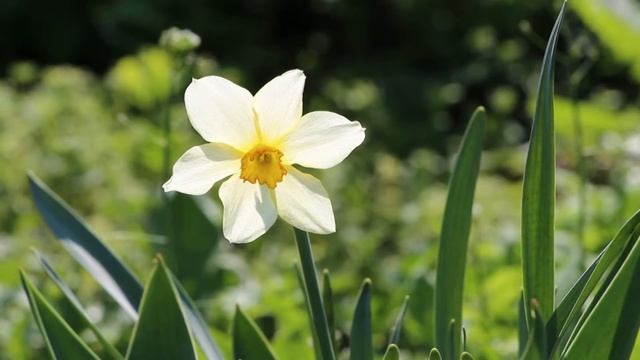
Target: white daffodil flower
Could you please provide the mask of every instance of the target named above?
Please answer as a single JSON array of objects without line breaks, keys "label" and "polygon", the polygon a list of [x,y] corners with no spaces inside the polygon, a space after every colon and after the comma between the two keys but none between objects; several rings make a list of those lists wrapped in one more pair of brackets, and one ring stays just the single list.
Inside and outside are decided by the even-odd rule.
[{"label": "white daffodil flower", "polygon": [[312,112],[302,116],[302,98],[305,76],[301,70],[291,70],[275,78],[262,87],[253,97],[247,90],[222,77],[212,76],[192,80],[185,93],[186,110],[192,126],[209,143],[191,148],[178,159],[173,168],[173,176],[163,185],[164,191],[178,191],[186,194],[200,195],[209,191],[216,182],[229,177],[220,187],[219,194],[224,207],[223,220],[223,234],[231,243],[246,243],[254,240],[266,232],[275,222],[278,216],[299,229],[314,233],[327,234],[335,231],[335,221],[331,203],[326,191],[318,179],[297,169],[293,165],[321,169],[333,167],[345,159],[353,149],[363,142],[365,129],[358,123],[335,113],[323,111]]}]

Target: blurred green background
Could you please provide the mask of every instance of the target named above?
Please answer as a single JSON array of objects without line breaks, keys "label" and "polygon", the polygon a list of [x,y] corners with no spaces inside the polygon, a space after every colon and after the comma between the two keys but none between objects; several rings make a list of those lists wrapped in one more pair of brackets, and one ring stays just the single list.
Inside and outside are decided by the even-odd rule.
[{"label": "blurred green background", "polygon": [[[29,248],[34,247],[45,253],[75,291],[108,338],[124,349],[132,325],[92,279],[57,244],[36,213],[28,193],[26,172],[31,169],[83,215],[99,235],[145,280],[156,252],[162,252],[207,316],[217,342],[228,351],[230,317],[237,302],[247,308],[280,353],[306,359],[314,356],[303,301],[292,266],[297,257],[290,227],[282,222],[255,243],[234,247],[220,236],[221,212],[216,190],[194,201],[180,195],[171,199],[181,210],[175,217],[172,237],[158,221],[162,202],[160,185],[165,181],[163,119],[167,113],[172,125],[171,163],[190,146],[202,143],[187,121],[181,96],[190,78],[214,74],[231,79],[254,92],[269,79],[293,67],[306,71],[305,112],[322,109],[338,112],[367,127],[367,141],[339,167],[318,173],[332,197],[337,221],[337,234],[311,237],[319,267],[332,271],[342,348],[346,347],[352,311],[360,282],[370,276],[374,285],[373,318],[375,346],[380,353],[405,293],[412,296],[400,346],[407,359],[424,358],[433,344],[432,299],[437,244],[450,166],[464,128],[475,106],[484,105],[489,113],[488,132],[477,191],[469,253],[464,317],[470,351],[480,359],[514,358],[517,351],[517,303],[521,285],[519,240],[521,180],[535,88],[544,45],[560,5],[559,1],[462,0],[318,0],[296,1],[239,0],[209,1],[143,0],[81,1],[3,0],[0,4],[0,295],[0,359],[44,359],[43,344],[18,283],[18,268],[26,268],[51,298],[60,298],[53,285],[45,280]],[[559,297],[629,215],[640,206],[640,107],[640,5],[633,0],[573,0],[561,37],[556,77],[556,121],[558,140],[557,267]],[[172,26],[192,29],[203,41],[196,53],[178,54],[158,45],[159,33]],[[71,309],[59,309],[70,317]]]}]

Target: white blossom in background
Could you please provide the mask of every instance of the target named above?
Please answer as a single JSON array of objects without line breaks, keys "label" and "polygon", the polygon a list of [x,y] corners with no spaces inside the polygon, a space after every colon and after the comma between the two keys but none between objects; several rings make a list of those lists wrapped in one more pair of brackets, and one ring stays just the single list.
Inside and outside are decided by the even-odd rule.
[{"label": "white blossom in background", "polygon": [[318,179],[297,169],[294,165],[325,170],[340,163],[364,140],[365,130],[359,123],[332,112],[318,111],[302,115],[302,97],[305,79],[304,73],[299,70],[291,70],[275,78],[262,87],[253,97],[247,90],[222,77],[212,76],[192,80],[185,93],[185,105],[191,125],[209,143],[191,148],[178,159],[173,168],[173,176],[163,185],[164,191],[175,191],[198,196],[209,191],[216,182],[229,177],[220,187],[219,194],[223,204],[223,234],[231,243],[244,243],[253,241],[267,231],[275,222],[278,216],[299,229],[318,234],[327,234],[335,231],[335,221],[331,203],[326,191]]}]

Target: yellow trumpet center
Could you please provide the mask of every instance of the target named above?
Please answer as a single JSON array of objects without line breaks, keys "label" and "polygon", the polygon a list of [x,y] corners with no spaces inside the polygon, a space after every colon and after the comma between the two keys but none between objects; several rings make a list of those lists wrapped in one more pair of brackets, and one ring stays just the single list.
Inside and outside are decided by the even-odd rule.
[{"label": "yellow trumpet center", "polygon": [[286,169],[282,164],[281,159],[284,153],[273,147],[265,145],[258,145],[243,156],[241,160],[241,171],[240,178],[253,184],[257,181],[261,184],[266,185],[273,190],[278,182],[280,182],[287,173]]}]

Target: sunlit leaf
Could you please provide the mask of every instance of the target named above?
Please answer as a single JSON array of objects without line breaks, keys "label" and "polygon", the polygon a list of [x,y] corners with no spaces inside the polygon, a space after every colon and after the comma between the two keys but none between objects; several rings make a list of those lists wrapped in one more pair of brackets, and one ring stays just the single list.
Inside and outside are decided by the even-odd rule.
[{"label": "sunlit leaf", "polygon": [[537,100],[523,182],[522,217],[522,261],[524,280],[525,313],[530,315],[529,308],[531,300],[535,298],[539,302],[541,314],[545,320],[549,319],[554,309],[555,288],[554,275],[555,268],[554,249],[555,169],[555,139],[553,111],[554,75],[554,67],[557,41],[566,6],[563,4],[548,41],[539,78]]},{"label": "sunlit leaf", "polygon": [[[436,328],[436,344],[446,359],[459,357],[461,350],[462,301],[467,249],[471,223],[471,216],[476,182],[479,172],[481,155],[484,139],[486,117],[484,109],[479,107],[472,116],[463,139],[453,173],[450,180],[448,194],[442,226],[438,260],[435,300]],[[455,320],[454,329],[450,330],[450,321]],[[451,350],[448,344],[454,344]]]},{"label": "sunlit leaf", "polygon": [[442,357],[438,349],[434,348],[430,351],[428,358],[428,360],[442,360]]},{"label": "sunlit leaf", "polygon": [[[99,238],[95,235],[79,216],[64,201],[33,174],[29,174],[29,182],[33,199],[38,210],[45,222],[75,260],[83,266],[124,310],[132,319],[137,319],[137,310],[143,290],[139,282],[128,269]],[[207,359],[212,360],[222,359],[222,355],[210,336],[209,331],[201,315],[186,292],[176,281],[176,286],[184,303],[189,323],[199,344]]]},{"label": "sunlit leaf", "polygon": [[81,360],[87,359],[92,360],[99,360],[98,356],[94,353],[71,328],[28,279],[22,271],[20,275],[23,288],[28,298],[32,313],[43,336],[50,356],[56,360],[76,359]]},{"label": "sunlit leaf", "polygon": [[187,325],[185,316],[177,290],[173,284],[171,275],[166,268],[163,261],[159,258],[143,294],[139,311],[140,315],[132,336],[127,353],[127,359],[135,360],[150,359],[196,359],[195,348]]}]

